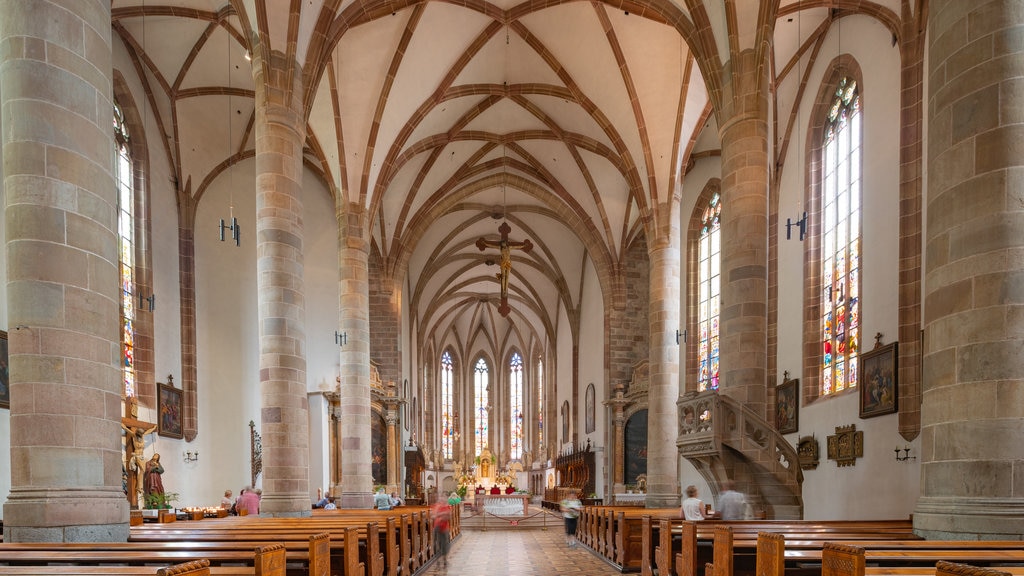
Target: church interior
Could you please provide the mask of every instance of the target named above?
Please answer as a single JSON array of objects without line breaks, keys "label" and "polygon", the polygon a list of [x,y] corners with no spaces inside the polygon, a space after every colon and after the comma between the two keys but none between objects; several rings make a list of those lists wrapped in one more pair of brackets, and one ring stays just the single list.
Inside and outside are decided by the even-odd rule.
[{"label": "church interior", "polygon": [[135,511],[152,507],[148,468],[158,454],[160,493],[178,507],[217,507],[225,490],[259,489],[261,517],[305,516],[328,494],[344,509],[369,509],[379,488],[424,506],[455,492],[519,494],[538,508],[577,494],[585,503],[678,509],[689,485],[713,503],[731,480],[747,496],[747,518],[770,520],[910,520],[917,535],[968,540],[1020,537],[1024,530],[1024,288],[1024,198],[1019,176],[1023,14],[1016,0],[629,0],[618,2],[483,0],[111,0],[76,3],[0,1],[0,84],[5,250],[0,251],[0,496],[4,541],[122,538]]}]

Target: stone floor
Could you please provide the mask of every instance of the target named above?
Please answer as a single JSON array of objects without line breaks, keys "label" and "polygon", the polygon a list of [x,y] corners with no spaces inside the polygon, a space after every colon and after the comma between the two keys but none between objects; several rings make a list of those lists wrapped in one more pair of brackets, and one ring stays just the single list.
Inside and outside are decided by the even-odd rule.
[{"label": "stone floor", "polygon": [[439,558],[427,567],[419,576],[556,576],[574,575],[583,576],[619,576],[619,572],[587,548],[578,544],[572,548],[567,547],[562,526],[552,526],[546,530],[536,529],[464,530],[453,544],[448,559],[448,567],[444,568]]}]

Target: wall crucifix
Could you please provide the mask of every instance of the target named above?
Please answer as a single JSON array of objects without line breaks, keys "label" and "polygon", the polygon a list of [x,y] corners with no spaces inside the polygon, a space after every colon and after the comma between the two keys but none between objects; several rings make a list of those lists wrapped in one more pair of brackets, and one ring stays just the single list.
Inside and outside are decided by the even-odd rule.
[{"label": "wall crucifix", "polygon": [[482,237],[475,242],[481,252],[488,248],[499,248],[501,256],[500,263],[500,270],[496,275],[501,287],[501,301],[498,309],[501,316],[507,317],[510,311],[507,298],[509,276],[511,271],[511,250],[518,249],[526,253],[531,252],[533,245],[529,238],[522,241],[510,241],[508,236],[512,228],[504,221],[499,228],[500,240],[496,242]]}]

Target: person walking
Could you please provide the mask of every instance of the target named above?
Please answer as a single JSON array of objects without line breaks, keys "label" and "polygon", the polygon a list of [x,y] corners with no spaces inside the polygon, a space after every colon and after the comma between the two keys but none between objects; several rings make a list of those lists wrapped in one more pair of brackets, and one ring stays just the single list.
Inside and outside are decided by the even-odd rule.
[{"label": "person walking", "polygon": [[575,493],[570,495],[559,503],[565,523],[566,543],[569,548],[574,548],[576,544],[576,538],[577,524],[582,504],[578,497]]},{"label": "person walking", "polygon": [[451,507],[446,500],[440,499],[431,507],[431,515],[432,527],[435,545],[435,552],[440,558],[442,568],[447,569],[447,557],[450,546],[450,529]]},{"label": "person walking", "polygon": [[724,491],[720,494],[718,502],[718,510],[722,520],[743,520],[746,516],[746,505],[745,496],[741,493],[735,490],[735,482],[732,480],[726,480],[723,484]]}]

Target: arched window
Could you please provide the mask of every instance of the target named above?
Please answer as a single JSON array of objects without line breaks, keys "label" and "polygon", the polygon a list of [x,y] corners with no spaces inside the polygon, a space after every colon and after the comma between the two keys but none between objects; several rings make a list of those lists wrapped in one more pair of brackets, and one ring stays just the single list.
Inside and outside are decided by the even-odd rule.
[{"label": "arched window", "polygon": [[121,299],[121,326],[123,389],[126,397],[134,397],[138,394],[136,378],[135,347],[135,320],[136,316],[134,266],[135,244],[135,200],[133,163],[129,142],[129,135],[122,109],[115,103],[113,109],[113,126],[115,137],[117,202]]},{"label": "arched window", "polygon": [[823,344],[821,394],[826,396],[857,384],[857,360],[860,338],[859,316],[861,308],[859,297],[860,249],[861,145],[861,116],[857,81],[845,76],[839,83],[832,99],[825,128],[822,164],[823,170],[821,191],[822,249],[822,308],[821,329]]},{"label": "arched window", "polygon": [[537,366],[537,424],[537,442],[538,451],[543,447],[544,433],[544,381],[543,360],[538,357]]},{"label": "arched window", "polygon": [[523,439],[523,363],[521,357],[517,351],[512,356],[509,366],[510,372],[509,386],[510,402],[510,456],[513,461],[522,459]]},{"label": "arched window", "polygon": [[698,272],[698,315],[699,345],[698,352],[699,371],[698,386],[699,391],[719,388],[719,332],[721,249],[721,229],[720,225],[721,207],[720,194],[716,191],[702,213],[702,226],[699,238]]},{"label": "arched window", "polygon": [[441,446],[444,459],[452,459],[455,430],[455,425],[453,407],[453,365],[450,353],[446,351],[441,355],[440,386],[441,420],[442,426]]},{"label": "arched window", "polygon": [[480,455],[482,451],[488,444],[487,439],[490,407],[488,402],[489,384],[489,369],[486,361],[481,357],[476,364],[474,369],[475,409],[476,413],[475,434],[475,455]]}]

